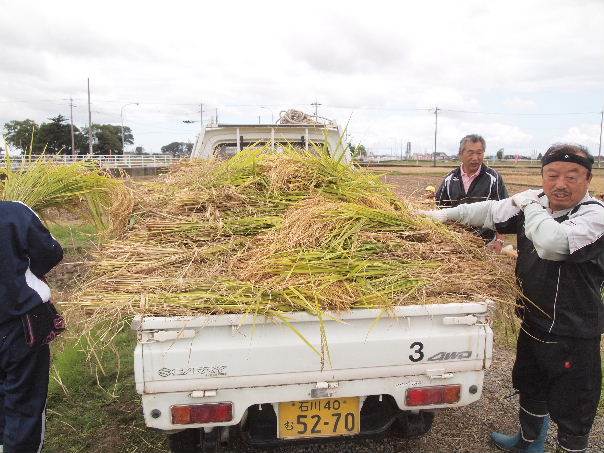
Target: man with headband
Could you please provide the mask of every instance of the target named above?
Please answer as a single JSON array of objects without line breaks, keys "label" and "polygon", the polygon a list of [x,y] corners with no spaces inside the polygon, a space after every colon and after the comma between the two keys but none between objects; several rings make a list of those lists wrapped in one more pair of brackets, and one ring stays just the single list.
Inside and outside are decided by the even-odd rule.
[{"label": "man with headband", "polygon": [[491,439],[504,451],[523,453],[543,453],[550,417],[558,426],[558,452],[582,452],[587,450],[588,438],[600,398],[601,380],[600,336],[604,329],[604,308],[601,293],[604,282],[604,203],[590,196],[588,189],[592,176],[591,171],[594,159],[583,146],[559,143],[549,148],[542,159],[542,190],[527,190],[504,200],[461,205],[454,208],[419,212],[440,221],[454,221],[469,225],[491,228],[500,233],[517,235],[518,247],[516,277],[524,297],[518,300],[517,314],[522,320],[512,377],[513,385],[520,395],[520,431],[514,437],[492,432]]}]

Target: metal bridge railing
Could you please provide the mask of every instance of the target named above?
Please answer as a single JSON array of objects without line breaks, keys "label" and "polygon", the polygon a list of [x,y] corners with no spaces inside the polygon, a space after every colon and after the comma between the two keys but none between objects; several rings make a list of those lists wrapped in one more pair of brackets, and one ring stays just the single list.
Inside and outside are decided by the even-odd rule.
[{"label": "metal bridge railing", "polygon": [[8,159],[4,156],[0,156],[0,167],[6,167],[8,161],[10,161],[12,168],[20,168],[28,166],[32,163],[40,160],[46,162],[57,164],[70,164],[78,162],[85,162],[96,163],[102,168],[132,168],[155,167],[167,167],[178,160],[170,155],[78,155],[74,156],[70,155],[35,155],[33,156],[15,156]]}]

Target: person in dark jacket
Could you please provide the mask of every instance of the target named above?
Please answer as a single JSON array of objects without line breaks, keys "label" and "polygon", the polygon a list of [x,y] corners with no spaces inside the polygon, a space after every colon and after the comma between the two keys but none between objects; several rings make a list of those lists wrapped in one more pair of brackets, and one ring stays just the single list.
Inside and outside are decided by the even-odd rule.
[{"label": "person in dark jacket", "polygon": [[517,344],[517,353],[512,375],[513,386],[519,392],[520,402],[519,414],[520,432],[513,437],[494,432],[491,436],[497,446],[506,451],[529,453],[543,453],[550,415],[558,427],[558,452],[585,452],[588,445],[588,437],[600,399],[601,379],[600,337],[604,329],[604,306],[601,292],[604,285],[604,203],[590,195],[588,191],[594,159],[583,146],[563,144],[550,147],[542,158],[542,189],[522,192],[502,201],[488,201],[446,209],[420,212],[440,221],[455,221],[470,225],[484,225],[503,233],[516,233],[518,242],[518,256],[515,274],[524,296],[517,301],[517,313],[522,322]]},{"label": "person in dark jacket", "polygon": [[[466,136],[460,141],[459,152],[460,166],[451,171],[444,179],[435,195],[436,204],[440,207],[453,207],[465,203],[471,203],[488,200],[501,200],[508,197],[508,193],[502,177],[498,172],[484,164],[484,156],[486,145],[484,138],[479,135],[472,134]],[[484,228],[479,228],[474,231],[488,243],[492,243],[493,249],[500,251],[503,241],[501,237],[496,235],[495,231]]]},{"label": "person in dark jacket", "polygon": [[1,450],[5,453],[32,453],[41,451],[44,437],[45,413],[49,377],[50,353],[48,344],[32,347],[27,344],[22,317],[43,303],[50,303],[50,290],[43,277],[62,260],[63,252],[59,243],[54,239],[33,210],[19,202],[0,201],[0,434]]}]

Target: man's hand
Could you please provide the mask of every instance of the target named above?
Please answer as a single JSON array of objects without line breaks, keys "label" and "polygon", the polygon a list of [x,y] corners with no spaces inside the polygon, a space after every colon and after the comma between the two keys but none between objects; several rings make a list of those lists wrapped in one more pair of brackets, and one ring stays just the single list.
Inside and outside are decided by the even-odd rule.
[{"label": "man's hand", "polygon": [[527,206],[532,203],[539,203],[539,195],[543,193],[543,190],[530,189],[516,194],[511,197],[513,204],[517,207],[522,210]]},{"label": "man's hand", "polygon": [[439,222],[443,222],[447,221],[448,217],[447,216],[446,210],[417,210],[419,211],[415,211],[415,214],[429,217],[434,220]]},{"label": "man's hand", "polygon": [[497,253],[501,253],[501,251],[504,245],[504,236],[498,233],[497,233],[495,238],[485,246]]}]

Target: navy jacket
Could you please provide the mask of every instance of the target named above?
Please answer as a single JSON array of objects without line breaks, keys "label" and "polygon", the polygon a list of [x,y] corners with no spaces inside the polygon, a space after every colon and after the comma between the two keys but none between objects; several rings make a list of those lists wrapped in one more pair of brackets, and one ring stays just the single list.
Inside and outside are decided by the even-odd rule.
[{"label": "navy jacket", "polygon": [[63,251],[60,245],[52,236],[33,210],[21,202],[0,201],[0,324],[12,320],[24,314],[37,305],[50,300],[50,290],[43,280],[44,276],[63,259]]}]

